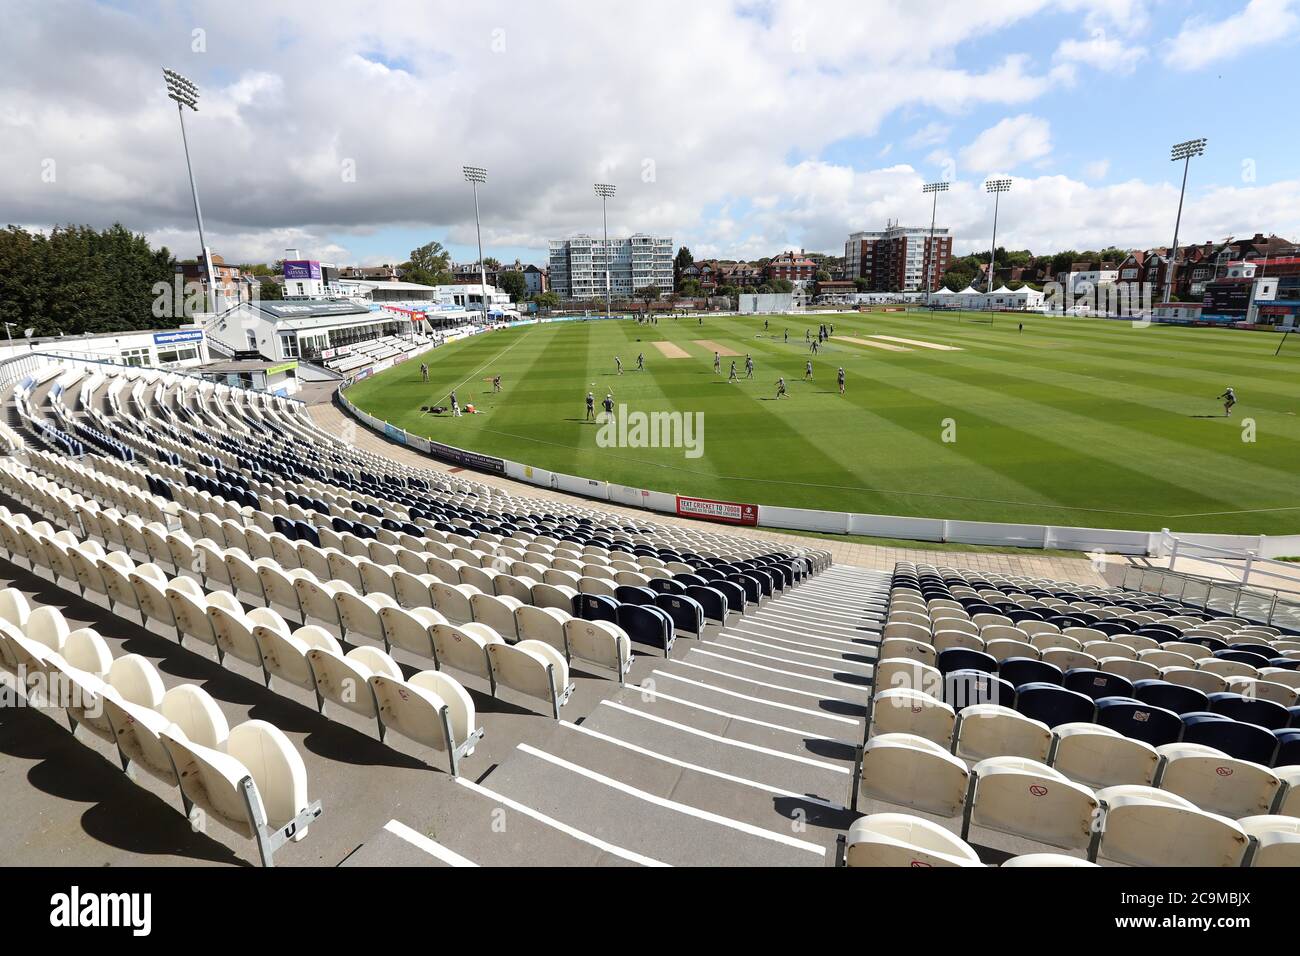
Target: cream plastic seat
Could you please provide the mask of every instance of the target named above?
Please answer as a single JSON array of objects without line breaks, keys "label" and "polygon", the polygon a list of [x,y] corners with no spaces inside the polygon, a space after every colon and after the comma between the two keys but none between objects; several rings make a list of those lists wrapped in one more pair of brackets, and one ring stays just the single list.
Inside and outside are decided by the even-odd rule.
[{"label": "cream plastic seat", "polygon": [[104,703],[109,719],[116,733],[117,747],[125,760],[141,767],[171,786],[180,784],[162,735],[167,732],[206,747],[220,750],[224,748],[229,732],[229,726],[220,708],[208,693],[195,684],[180,684],[165,693],[156,710],[121,700],[106,699]]},{"label": "cream plastic seat", "polygon": [[1042,763],[1018,757],[994,757],[979,761],[972,769],[972,785],[962,837],[966,839],[971,825],[989,828],[1067,849],[1087,849],[1090,845],[1099,804],[1091,789],[1070,781],[1060,772]]},{"label": "cream plastic seat", "polygon": [[904,733],[885,733],[873,737],[863,746],[856,770],[852,806],[856,810],[858,793],[869,798],[910,807],[946,817],[954,817],[961,811],[967,794],[969,773],[965,763],[951,755],[943,746],[920,736]]},{"label": "cream plastic seat", "polygon": [[164,731],[162,737],[178,773],[187,815],[194,821],[196,809],[202,810],[206,819],[215,820],[235,832],[256,841],[263,866],[273,866],[274,853],[288,840],[302,840],[307,834],[309,825],[322,813],[319,802],[309,802],[305,764],[289,739],[271,724],[252,719],[230,730],[225,751],[209,748]]},{"label": "cream plastic seat", "polygon": [[566,704],[576,687],[569,682],[568,665],[562,653],[549,645],[539,641],[522,641],[514,645],[497,640],[486,645],[494,691],[502,686],[548,701],[551,705],[553,716],[558,720],[560,707]]},{"label": "cream plastic seat", "polygon": [[420,744],[447,753],[451,775],[456,776],[460,759],[473,753],[474,747],[484,732],[477,726],[475,709],[471,697],[453,677],[439,671],[427,670],[413,675],[409,681],[387,674],[375,673],[370,678],[370,685],[378,706],[382,740],[388,730],[395,730]]},{"label": "cream plastic seat", "polygon": [[1269,812],[1282,786],[1281,780],[1269,769],[1258,764],[1232,758],[1212,748],[1189,743],[1172,743],[1157,748],[1164,762],[1157,784],[1161,789],[1180,795],[1202,810],[1235,819]]},{"label": "cream plastic seat", "polygon": [[1086,859],[1061,854],[1047,853],[1036,853],[1012,857],[1001,864],[1001,868],[1053,868],[1096,867],[1099,865]]},{"label": "cream plastic seat", "polygon": [[923,692],[903,687],[880,691],[872,700],[869,721],[871,735],[899,733],[914,734],[947,747],[951,745],[957,720],[956,709],[937,698]]},{"label": "cream plastic seat", "polygon": [[509,642],[519,638],[515,617],[516,610],[523,604],[514,598],[500,597],[490,593],[479,593],[471,596],[470,601],[473,620],[491,628]]},{"label": "cream plastic seat", "polygon": [[1300,867],[1300,818],[1271,815],[1259,815],[1242,818],[1237,822],[1254,842],[1248,863],[1252,867]]},{"label": "cream plastic seat", "polygon": [[[619,683],[624,682],[633,660],[630,637],[625,630],[612,622],[583,620],[569,616],[561,626],[563,648],[568,657],[599,665],[615,671]],[[552,609],[540,609],[544,613],[562,613]],[[554,647],[550,640],[541,640],[547,644]],[[527,608],[521,607],[518,612],[525,612]]]},{"label": "cream plastic seat", "polygon": [[318,647],[307,650],[306,656],[312,670],[322,714],[326,703],[332,702],[364,717],[374,719],[377,715],[375,701],[369,682],[371,675],[385,675],[402,680],[402,670],[391,657],[377,648],[363,646],[355,648],[341,656],[325,648]]},{"label": "cream plastic seat", "polygon": [[1187,799],[1168,791],[1142,786],[1116,786],[1098,791],[1097,796],[1105,808],[1098,854],[1101,858],[1136,866],[1215,867],[1240,867],[1248,846],[1248,836],[1241,826],[1227,818],[1199,810]]},{"label": "cream plastic seat", "polygon": [[973,848],[950,832],[936,824],[918,817],[901,813],[879,813],[859,818],[850,827],[845,840],[845,865],[853,867],[978,867],[983,866]]},{"label": "cream plastic seat", "polygon": [[307,655],[310,650],[317,649],[326,651],[338,657],[344,656],[341,644],[327,631],[316,624],[297,628],[290,636],[276,629],[255,629],[255,634],[263,654],[263,664],[269,688],[272,678],[278,678],[294,686],[310,690],[316,693],[316,681]]},{"label": "cream plastic seat", "polygon": [[1014,756],[1041,762],[1047,760],[1052,743],[1052,732],[1045,723],[1027,717],[1010,708],[1001,705],[984,703],[969,705],[961,711],[957,721],[955,754],[973,760],[1005,756]]},{"label": "cream plastic seat", "polygon": [[1094,788],[1125,784],[1150,785],[1155,778],[1160,762],[1160,755],[1155,748],[1145,742],[1125,737],[1116,731],[1094,723],[1065,723],[1052,729],[1056,739],[1050,765],[1073,781]]},{"label": "cream plastic seat", "polygon": [[492,643],[503,642],[500,636],[481,625],[471,623],[463,625],[445,624],[434,625],[433,638],[439,669],[448,667],[478,676],[486,680],[492,681],[491,668],[487,658],[486,648]]}]

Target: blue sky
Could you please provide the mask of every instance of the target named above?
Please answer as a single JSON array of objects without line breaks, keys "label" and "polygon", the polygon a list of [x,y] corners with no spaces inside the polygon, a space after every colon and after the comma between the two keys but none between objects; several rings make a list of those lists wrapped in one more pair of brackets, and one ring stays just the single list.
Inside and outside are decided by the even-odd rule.
[{"label": "blue sky", "polygon": [[[616,18],[597,0],[531,4],[494,0],[474,4],[391,0],[382,11],[338,0],[303,6],[266,0],[252,22],[209,0],[172,5],[16,0],[0,49],[0,151],[10,220],[39,228],[63,221],[122,222],[189,256],[197,245],[174,115],[160,89],[157,68],[164,63],[193,77],[204,97],[188,128],[212,247],[233,259],[275,259],[288,247],[340,264],[402,261],[415,246],[436,238],[464,262],[476,258],[472,197],[459,172],[463,163],[488,166],[490,179],[481,192],[485,252],[500,259],[544,262],[546,239],[601,229],[593,181],[616,183],[609,229],[669,234],[701,255],[755,258],[791,248],[838,252],[851,231],[881,228],[887,219],[929,222],[922,182],[951,178],[939,212],[959,251],[981,248],[991,232],[991,207],[981,185],[991,174],[1014,178],[999,217],[999,242],[1036,250],[1164,244],[1171,238],[1180,170],[1167,159],[1171,143],[1204,135],[1208,152],[1193,163],[1182,238],[1201,240],[1260,230],[1300,239],[1300,187],[1292,106],[1300,0],[996,0],[979,4],[938,0],[673,0],[621,7]],[[48,159],[58,164],[57,181],[37,175]]]}]

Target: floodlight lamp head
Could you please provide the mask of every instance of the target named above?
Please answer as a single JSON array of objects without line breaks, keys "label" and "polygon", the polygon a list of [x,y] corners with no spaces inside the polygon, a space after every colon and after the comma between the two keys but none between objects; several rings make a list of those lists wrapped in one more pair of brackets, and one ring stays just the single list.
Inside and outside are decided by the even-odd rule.
[{"label": "floodlight lamp head", "polygon": [[611,198],[615,195],[616,189],[615,185],[605,184],[595,184],[595,193],[602,198]]},{"label": "floodlight lamp head", "polygon": [[480,167],[463,165],[463,171],[466,181],[477,183],[486,183],[486,169]]},{"label": "floodlight lamp head", "polygon": [[1005,178],[1001,179],[993,179],[986,182],[986,190],[990,193],[1000,193],[1010,191],[1012,180]]},{"label": "floodlight lamp head", "polygon": [[933,193],[945,191],[949,190],[949,182],[943,181],[923,185],[923,193]]},{"label": "floodlight lamp head", "polygon": [[1191,157],[1203,155],[1207,141],[1204,137],[1173,145],[1171,149],[1171,161],[1185,160]]},{"label": "floodlight lamp head", "polygon": [[163,68],[164,77],[167,88],[167,95],[181,106],[188,106],[192,111],[197,111],[197,101],[200,93],[194,83],[184,76],[170,69]]}]

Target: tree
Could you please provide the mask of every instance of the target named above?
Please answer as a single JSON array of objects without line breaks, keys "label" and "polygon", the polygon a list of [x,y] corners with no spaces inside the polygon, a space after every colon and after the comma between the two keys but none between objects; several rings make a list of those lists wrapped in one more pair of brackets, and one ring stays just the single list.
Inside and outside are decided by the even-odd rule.
[{"label": "tree", "polygon": [[635,294],[645,305],[645,309],[648,314],[651,303],[658,300],[661,295],[661,289],[657,286],[652,284],[636,290]]},{"label": "tree", "polygon": [[674,259],[674,275],[675,285],[680,285],[682,272],[686,268],[694,264],[693,256],[688,247],[682,245],[679,249]]},{"label": "tree", "polygon": [[450,254],[438,241],[432,241],[410,252],[410,261],[400,267],[405,281],[428,285],[437,285],[452,284],[454,280],[450,268]]},{"label": "tree", "polygon": [[0,318],[14,323],[18,330],[32,327],[34,336],[141,330],[176,325],[187,319],[175,295],[176,261],[165,247],[152,250],[144,236],[132,233],[119,223],[105,229],[72,225],[54,227],[47,235],[12,226],[0,231]]},{"label": "tree", "polygon": [[700,282],[693,278],[689,278],[680,282],[678,288],[683,296],[693,298],[699,297],[702,293],[702,288]]},{"label": "tree", "polygon": [[560,296],[554,290],[547,290],[536,295],[533,301],[537,304],[538,308],[549,311],[550,310],[556,308],[560,305]]},{"label": "tree", "polygon": [[789,293],[793,291],[794,286],[792,281],[784,278],[777,278],[771,281],[771,287],[775,292],[784,293]]},{"label": "tree", "polygon": [[864,277],[859,277],[853,280],[857,292],[862,293],[869,291],[869,280]]},{"label": "tree", "polygon": [[262,300],[283,300],[283,289],[281,285],[269,279],[262,279],[259,284],[259,295]]},{"label": "tree", "polygon": [[819,269],[816,273],[815,278],[818,283],[831,281],[831,273],[824,269]]},{"label": "tree", "polygon": [[500,261],[493,257],[485,257],[483,260],[483,266],[486,271],[500,271],[501,267]]},{"label": "tree", "polygon": [[512,270],[501,273],[498,279],[498,283],[501,289],[511,296],[512,301],[518,302],[523,300],[527,294],[527,282],[522,272]]}]

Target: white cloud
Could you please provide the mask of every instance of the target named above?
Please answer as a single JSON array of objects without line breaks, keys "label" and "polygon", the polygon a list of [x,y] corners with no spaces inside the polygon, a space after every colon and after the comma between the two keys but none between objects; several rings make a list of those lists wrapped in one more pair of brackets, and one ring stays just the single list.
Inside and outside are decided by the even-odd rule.
[{"label": "white cloud", "polygon": [[1217,21],[1201,16],[1191,18],[1185,21],[1178,35],[1170,40],[1162,57],[1166,64],[1182,70],[1194,70],[1214,62],[1234,57],[1247,50],[1282,40],[1293,34],[1300,23],[1295,0],[1251,0],[1239,13]]},{"label": "white cloud", "polygon": [[1105,72],[1131,74],[1147,53],[1143,46],[1125,44],[1123,41],[1107,36],[1105,29],[1097,28],[1087,40],[1071,38],[1060,43],[1055,55],[1058,61],[1068,64],[1083,64]]},{"label": "white cloud", "polygon": [[1110,165],[1110,160],[1106,159],[1100,159],[1089,163],[1085,165],[1084,170],[1085,177],[1090,180],[1095,180],[1104,179],[1109,171]]},{"label": "white cloud", "polygon": [[[1058,86],[1084,60],[1037,61],[1014,49],[992,65],[974,65],[963,57],[969,46],[1051,9],[1078,14],[1069,22],[1135,43],[1147,4],[1131,0],[1006,0],[993,10],[932,0],[874,0],[865,14],[860,0],[772,0],[763,19],[737,17],[733,5],[674,0],[620,7],[616,18],[595,0],[548,5],[486,0],[445,17],[422,0],[390,0],[383,12],[401,31],[379,30],[371,7],[340,0],[321,0],[307,17],[266,9],[252,31],[217,0],[133,12],[129,5],[70,6],[70,0],[17,0],[23,8],[0,35],[0,175],[8,222],[122,222],[188,257],[198,246],[174,107],[160,91],[159,62],[190,74],[204,92],[200,111],[186,120],[210,243],[231,260],[274,260],[286,246],[345,263],[358,260],[350,244],[409,235],[472,248],[475,214],[460,165],[479,162],[490,172],[480,195],[485,249],[524,248],[542,256],[547,238],[601,228],[592,182],[607,179],[620,187],[609,209],[611,234],[639,229],[671,235],[700,255],[769,255],[781,247],[839,250],[849,230],[879,227],[887,218],[929,223],[922,182],[953,176],[952,189],[939,198],[940,215],[961,242],[987,242],[992,209],[979,181],[985,172],[1026,171],[1002,206],[1010,243],[1036,248],[1167,241],[1175,198],[1164,183],[1098,187],[1037,171],[1052,155],[1050,128],[1028,105]],[[1234,190],[1231,202],[1189,196],[1188,220],[1216,236],[1255,227],[1300,234],[1296,186]],[[908,147],[930,154],[924,169],[895,164],[897,147],[868,171],[789,158],[817,154],[835,141],[877,138],[885,119],[907,119]],[[1006,117],[959,151],[946,121],[987,111]],[[174,43],[197,23],[209,30],[206,55]],[[416,240],[391,238],[399,247],[365,256],[377,262],[401,260]],[[41,182],[42,159],[57,160],[57,182]],[[582,56],[555,56],[554,37],[565,38]],[[708,44],[682,38],[683,21]]]},{"label": "white cloud", "polygon": [[936,146],[946,141],[951,133],[952,126],[936,121],[932,121],[915,131],[906,141],[906,146],[913,149],[917,149],[929,146]]},{"label": "white cloud", "polygon": [[1049,122],[1045,119],[1028,114],[1021,114],[1003,120],[982,132],[967,146],[960,151],[961,162],[966,169],[979,173],[1010,170],[1021,164],[1041,159],[1049,155],[1052,148]]}]

